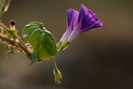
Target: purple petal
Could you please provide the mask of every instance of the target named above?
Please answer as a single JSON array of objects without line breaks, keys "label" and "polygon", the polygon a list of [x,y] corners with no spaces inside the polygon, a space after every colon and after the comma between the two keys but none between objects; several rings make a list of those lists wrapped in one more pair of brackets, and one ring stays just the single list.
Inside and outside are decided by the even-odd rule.
[{"label": "purple petal", "polygon": [[97,15],[90,10],[87,11],[92,15],[92,16],[94,19],[98,21],[98,19],[99,19]]},{"label": "purple petal", "polygon": [[77,23],[78,17],[79,14],[77,10],[71,9],[70,8],[67,12],[67,26],[69,27],[71,23],[73,27],[74,28]]},{"label": "purple petal", "polygon": [[[84,32],[85,31],[91,30],[90,27],[98,22],[93,18],[92,18],[88,20],[88,23],[87,21],[85,25],[84,26],[84,30],[85,28]],[[86,28],[87,28],[87,29],[86,30]]]},{"label": "purple petal", "polygon": [[72,14],[72,9],[69,9],[67,12],[67,22],[68,28],[71,22]]},{"label": "purple petal", "polygon": [[103,23],[101,21],[97,21],[97,23],[89,29],[92,29],[100,27],[104,27]]},{"label": "purple petal", "polygon": [[77,38],[78,36],[82,34],[82,30],[81,32],[80,27],[81,29],[80,25],[77,25],[77,26],[71,33],[67,40],[67,42],[70,42]]},{"label": "purple petal", "polygon": [[78,20],[78,15],[79,15],[78,11],[77,11],[73,9],[69,9],[67,12],[67,29],[65,33],[63,35],[60,41],[62,41],[63,44],[67,38],[68,38],[71,33],[75,28],[77,24]]},{"label": "purple petal", "polygon": [[103,27],[103,25],[104,24],[100,23],[98,16],[90,10],[88,10],[85,6],[81,4],[81,7],[78,20],[78,24],[81,23],[81,28],[82,32],[88,31],[94,28],[101,27]]},{"label": "purple petal", "polygon": [[[81,20],[85,20],[83,21],[81,22],[84,22],[85,21],[87,15],[88,16],[91,18],[92,16],[89,12],[88,14],[88,9],[83,5],[81,3],[81,7],[78,20],[78,22],[79,24]],[[88,18],[88,17],[87,16],[87,18]]]},{"label": "purple petal", "polygon": [[[92,15],[85,6],[81,4],[81,7],[78,20],[78,23],[81,23],[81,30],[82,30],[90,26],[96,22],[94,18],[94,21],[92,18],[94,17]],[[91,19],[92,19],[92,20],[91,21]]]}]

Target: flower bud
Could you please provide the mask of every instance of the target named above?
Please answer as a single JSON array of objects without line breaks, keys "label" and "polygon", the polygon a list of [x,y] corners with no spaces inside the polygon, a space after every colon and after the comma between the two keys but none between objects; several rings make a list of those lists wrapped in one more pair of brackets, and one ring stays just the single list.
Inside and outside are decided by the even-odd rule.
[{"label": "flower bud", "polygon": [[59,84],[61,84],[62,77],[61,73],[58,69],[54,69],[53,72],[55,78],[55,82],[57,82],[57,86]]},{"label": "flower bud", "polygon": [[15,22],[16,21],[12,20],[10,22],[10,28],[11,30],[15,30]]}]

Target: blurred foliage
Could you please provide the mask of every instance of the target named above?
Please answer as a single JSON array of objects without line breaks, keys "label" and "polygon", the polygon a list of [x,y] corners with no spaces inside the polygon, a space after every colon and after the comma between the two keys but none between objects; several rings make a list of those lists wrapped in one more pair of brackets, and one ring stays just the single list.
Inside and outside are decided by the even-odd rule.
[{"label": "blurred foliage", "polygon": [[3,13],[7,11],[10,3],[10,0],[0,0],[0,17],[1,17]]}]

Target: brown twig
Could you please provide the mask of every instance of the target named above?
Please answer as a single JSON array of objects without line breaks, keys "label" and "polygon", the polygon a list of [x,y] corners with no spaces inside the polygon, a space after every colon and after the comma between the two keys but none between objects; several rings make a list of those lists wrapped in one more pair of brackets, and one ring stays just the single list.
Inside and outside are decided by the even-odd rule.
[{"label": "brown twig", "polygon": [[3,34],[0,35],[0,38],[5,41],[17,47],[19,47],[24,50],[27,55],[28,58],[31,59],[30,53],[27,48],[18,35],[13,34],[10,30],[9,32],[10,29],[2,23],[0,23],[0,27],[4,28],[1,30],[3,30],[10,33],[12,35],[20,41],[17,42],[15,41],[8,38],[9,37],[3,36]]}]

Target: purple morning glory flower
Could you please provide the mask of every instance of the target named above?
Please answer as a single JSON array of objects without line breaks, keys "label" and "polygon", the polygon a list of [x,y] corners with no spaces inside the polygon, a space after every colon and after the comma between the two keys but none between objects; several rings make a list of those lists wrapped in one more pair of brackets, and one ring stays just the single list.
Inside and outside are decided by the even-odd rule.
[{"label": "purple morning glory flower", "polygon": [[94,29],[94,28],[103,27],[104,27],[103,23],[99,20],[98,16],[90,10],[88,10],[85,6],[81,4],[81,8],[79,13],[77,13],[79,12],[73,9],[69,9],[67,12],[67,29],[65,33],[63,35],[61,39],[58,43],[57,48],[60,50],[58,50],[59,52],[64,49],[68,47],[71,41],[73,41],[75,39],[84,32],[90,31]]},{"label": "purple morning glory flower", "polygon": [[92,11],[87,9],[84,5],[81,4],[81,7],[80,12],[78,17],[78,21],[74,30],[72,31],[67,40],[67,42],[71,42],[72,41],[75,39],[84,32],[85,32],[95,29],[93,28],[104,27],[103,23],[100,21],[99,20],[99,19],[96,14],[92,12]]},{"label": "purple morning glory flower", "polygon": [[65,42],[71,33],[75,28],[78,21],[78,15],[79,15],[78,11],[73,9],[69,9],[67,12],[67,29],[65,33],[63,35],[60,41],[63,43]]}]

